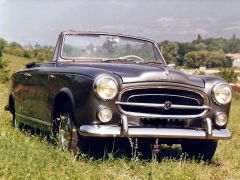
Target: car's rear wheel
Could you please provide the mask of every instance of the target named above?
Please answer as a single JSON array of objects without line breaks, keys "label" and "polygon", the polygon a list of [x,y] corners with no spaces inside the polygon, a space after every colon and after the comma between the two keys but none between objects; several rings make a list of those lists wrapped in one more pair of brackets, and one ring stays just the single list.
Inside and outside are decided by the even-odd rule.
[{"label": "car's rear wheel", "polygon": [[13,99],[12,102],[10,111],[12,115],[12,120],[11,124],[12,122],[12,127],[15,128],[19,128],[20,126],[19,122],[16,120],[15,109],[15,105],[14,107]]},{"label": "car's rear wheel", "polygon": [[201,160],[210,161],[213,157],[215,153],[217,146],[218,141],[206,140],[185,140],[181,143],[182,151],[182,152],[186,154],[188,156],[186,157],[194,158],[198,160]]},{"label": "car's rear wheel", "polygon": [[18,126],[15,115],[15,112],[14,111],[10,113],[12,113],[12,127],[14,128],[18,128]]}]

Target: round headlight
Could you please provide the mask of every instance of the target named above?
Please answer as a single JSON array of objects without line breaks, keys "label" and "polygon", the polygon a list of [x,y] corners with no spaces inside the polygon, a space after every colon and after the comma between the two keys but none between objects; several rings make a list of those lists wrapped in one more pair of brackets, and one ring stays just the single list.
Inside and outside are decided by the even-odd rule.
[{"label": "round headlight", "polygon": [[220,84],[216,84],[213,88],[213,100],[218,104],[222,105],[227,104],[231,101],[232,97],[232,91],[230,87],[226,84],[218,83]]},{"label": "round headlight", "polygon": [[98,110],[98,111],[97,115],[99,120],[105,123],[108,122],[112,119],[112,112],[109,108],[105,107],[101,108]]},{"label": "round headlight", "polygon": [[218,126],[222,126],[226,125],[228,118],[226,114],[227,113],[221,112],[219,112],[215,114],[215,122]]},{"label": "round headlight", "polygon": [[104,76],[106,77],[97,78],[97,80],[95,82],[94,87],[96,95],[100,98],[104,100],[108,100],[112,99],[117,95],[118,91],[118,86],[116,81],[112,78],[107,76],[108,77]]}]

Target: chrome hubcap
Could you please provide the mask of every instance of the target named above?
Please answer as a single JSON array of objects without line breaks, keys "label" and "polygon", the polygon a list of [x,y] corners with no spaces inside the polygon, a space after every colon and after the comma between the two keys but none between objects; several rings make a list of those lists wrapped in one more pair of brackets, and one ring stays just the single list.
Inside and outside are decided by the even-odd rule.
[{"label": "chrome hubcap", "polygon": [[69,149],[70,138],[71,134],[70,132],[71,132],[69,125],[70,125],[70,119],[69,114],[63,114],[65,115],[60,115],[59,121],[60,119],[59,134],[59,139],[61,146],[64,151]]}]

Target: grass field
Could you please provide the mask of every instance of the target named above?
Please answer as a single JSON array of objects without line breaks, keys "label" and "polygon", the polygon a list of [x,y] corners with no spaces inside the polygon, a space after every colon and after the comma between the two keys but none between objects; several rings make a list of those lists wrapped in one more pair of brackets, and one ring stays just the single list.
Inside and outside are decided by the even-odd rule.
[{"label": "grass field", "polygon": [[[108,157],[97,160],[90,158],[82,157],[77,161],[73,155],[67,152],[63,152],[59,149],[54,148],[40,137],[24,133],[17,129],[12,128],[10,124],[11,116],[9,113],[3,111],[3,108],[7,101],[7,84],[0,84],[0,112],[1,116],[0,125],[0,179],[126,179],[212,179],[240,179],[240,110],[240,100],[233,100],[231,111],[229,127],[233,134],[233,138],[228,141],[220,141],[215,155],[211,164],[207,164],[203,162],[197,162],[193,160],[186,160],[185,158],[165,157],[159,161],[153,160],[149,162],[135,158],[131,160],[124,158],[115,158],[110,154]],[[10,61],[11,70],[15,71],[23,66],[29,60],[21,59],[17,59],[13,56],[5,55],[5,58],[14,59]],[[164,150],[168,152],[168,149]]]}]

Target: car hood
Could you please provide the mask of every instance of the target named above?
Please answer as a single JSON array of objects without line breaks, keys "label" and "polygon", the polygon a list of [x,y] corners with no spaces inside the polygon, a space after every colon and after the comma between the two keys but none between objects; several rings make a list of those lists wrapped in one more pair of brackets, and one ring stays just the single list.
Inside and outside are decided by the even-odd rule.
[{"label": "car hood", "polygon": [[76,64],[78,63],[70,65],[75,67],[73,68],[81,67],[85,69],[87,68],[89,73],[91,68],[103,73],[110,72],[118,76],[122,79],[123,83],[127,83],[148,82],[170,82],[190,85],[204,88],[204,81],[200,77],[191,75],[188,75],[182,72],[172,69],[165,67],[153,65],[135,64],[131,64],[109,63],[94,63],[88,64],[82,63]]}]

